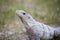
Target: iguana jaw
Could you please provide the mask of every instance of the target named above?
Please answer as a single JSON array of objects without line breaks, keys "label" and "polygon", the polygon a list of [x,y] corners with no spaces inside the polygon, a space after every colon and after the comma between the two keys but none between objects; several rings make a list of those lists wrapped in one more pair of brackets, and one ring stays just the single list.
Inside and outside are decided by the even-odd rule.
[{"label": "iguana jaw", "polygon": [[18,17],[21,19],[21,20],[23,24],[23,20],[22,17]]}]

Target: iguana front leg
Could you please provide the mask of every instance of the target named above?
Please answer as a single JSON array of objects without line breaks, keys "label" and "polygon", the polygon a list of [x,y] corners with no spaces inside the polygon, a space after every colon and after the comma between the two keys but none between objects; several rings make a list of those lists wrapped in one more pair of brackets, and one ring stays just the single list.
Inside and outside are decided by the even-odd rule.
[{"label": "iguana front leg", "polygon": [[40,39],[36,34],[33,38],[33,36],[29,36],[29,40],[40,40]]},{"label": "iguana front leg", "polygon": [[37,36],[39,35],[35,35],[35,40],[40,40],[40,37]]}]

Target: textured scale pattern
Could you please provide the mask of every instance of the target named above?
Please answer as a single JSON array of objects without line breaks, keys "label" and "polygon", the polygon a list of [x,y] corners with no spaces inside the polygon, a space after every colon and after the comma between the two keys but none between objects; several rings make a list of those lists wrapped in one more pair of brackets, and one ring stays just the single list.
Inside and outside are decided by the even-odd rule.
[{"label": "textured scale pattern", "polygon": [[[36,20],[34,20],[31,15],[29,15],[29,14],[22,10],[16,10],[16,13],[20,18],[26,29],[27,30],[27,34],[29,36],[30,40],[49,40],[49,39],[52,39],[54,35],[56,35],[57,34],[58,35],[57,33],[56,34],[54,33],[56,31],[56,29],[52,27],[51,27],[42,23],[36,21]],[[59,29],[60,30],[60,29]],[[59,32],[59,31],[58,32]],[[60,34],[60,33],[59,34]]]}]

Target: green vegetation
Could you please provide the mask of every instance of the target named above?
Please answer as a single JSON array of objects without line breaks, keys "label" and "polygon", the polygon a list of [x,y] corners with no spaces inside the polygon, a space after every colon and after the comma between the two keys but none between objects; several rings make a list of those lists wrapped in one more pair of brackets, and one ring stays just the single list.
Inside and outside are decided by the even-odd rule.
[{"label": "green vegetation", "polygon": [[[30,1],[30,2],[27,0],[25,1],[24,0],[2,0],[0,1],[0,25],[4,25],[7,20],[9,20],[14,17],[15,14],[15,11],[16,9],[20,9],[21,10],[22,9],[22,10],[25,10],[28,11],[30,14],[32,10],[34,13],[33,15],[36,18],[36,17],[40,17],[39,19],[40,19],[45,22],[44,20],[46,18],[46,20],[48,20],[48,21],[46,21],[46,23],[54,23],[55,24],[55,23],[60,23],[60,20],[59,17],[60,17],[60,5],[59,4],[60,4],[60,0],[33,0],[33,1]],[[35,5],[31,8],[31,7],[29,7],[29,3],[31,3],[32,2],[32,5],[30,5],[30,6]],[[42,13],[39,13],[39,11],[42,12]],[[27,7],[25,5],[27,5]],[[30,10],[30,9],[32,9]],[[43,13],[43,12],[45,12]],[[44,14],[45,13],[45,15]],[[27,3],[26,2],[27,2]],[[29,2],[29,3],[28,2]],[[40,14],[40,15],[39,15]],[[44,15],[44,16],[43,16]]]},{"label": "green vegetation", "polygon": [[[40,16],[42,20],[43,21],[47,23],[53,24],[51,23],[55,24],[59,24],[60,22],[59,15],[60,17],[60,4],[59,6],[60,2],[59,4],[60,0],[38,0],[40,1],[36,0],[34,1],[37,6],[39,5],[40,7],[40,9],[38,9],[46,13],[45,15],[43,14]],[[44,20],[46,17],[46,21]],[[36,7],[36,9],[37,9],[37,8]],[[37,12],[36,11],[36,13],[37,13]],[[43,15],[45,16],[42,16]]]}]

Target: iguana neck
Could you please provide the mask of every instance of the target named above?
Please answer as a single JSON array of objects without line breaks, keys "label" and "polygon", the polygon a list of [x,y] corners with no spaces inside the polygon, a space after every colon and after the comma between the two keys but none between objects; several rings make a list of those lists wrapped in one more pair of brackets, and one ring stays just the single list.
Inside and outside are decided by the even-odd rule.
[{"label": "iguana neck", "polygon": [[31,18],[24,20],[26,19],[21,18],[21,20],[25,27],[26,25],[30,27],[37,22],[32,18]]},{"label": "iguana neck", "polygon": [[37,22],[32,18],[28,19],[27,18],[26,22],[31,25],[31,24],[35,24]]}]

